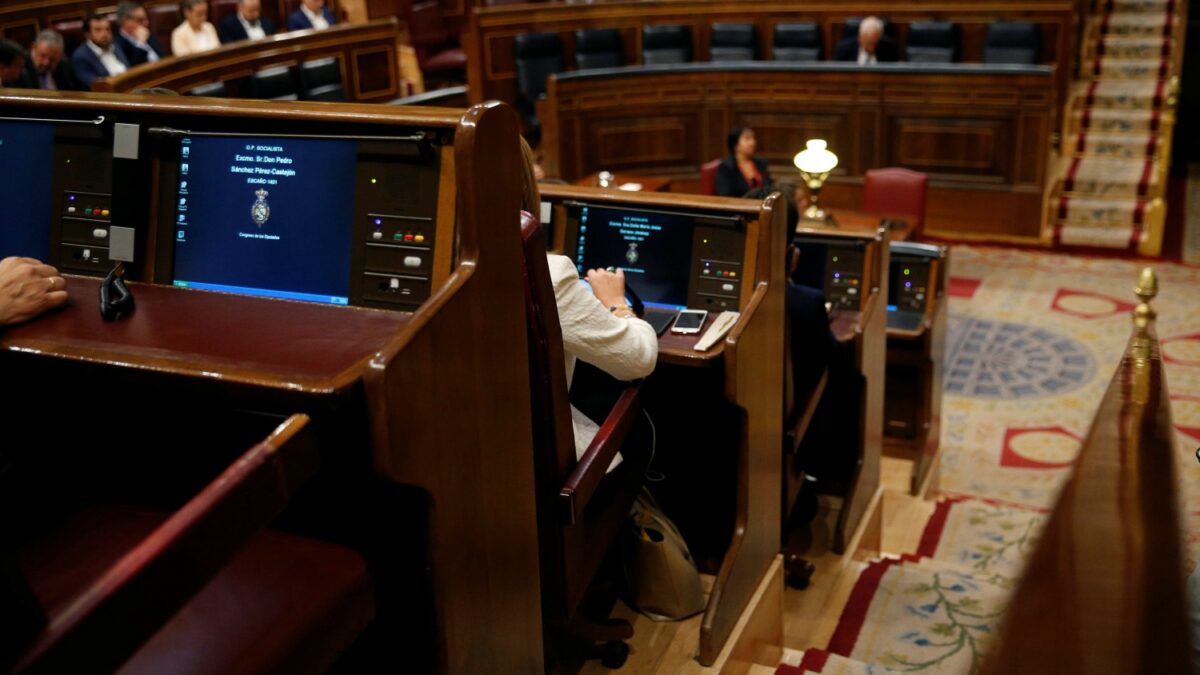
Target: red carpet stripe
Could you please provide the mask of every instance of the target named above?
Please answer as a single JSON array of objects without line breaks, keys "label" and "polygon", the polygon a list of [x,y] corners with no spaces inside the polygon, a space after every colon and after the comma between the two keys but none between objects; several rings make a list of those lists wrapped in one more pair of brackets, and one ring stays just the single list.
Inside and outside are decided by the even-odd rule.
[{"label": "red carpet stripe", "polygon": [[864,625],[871,602],[880,585],[884,573],[891,567],[900,563],[900,560],[886,559],[870,563],[860,576],[854,587],[844,608],[836,629],[830,640],[828,648],[830,652],[849,657],[852,652],[858,637]]},{"label": "red carpet stripe", "polygon": [[1095,105],[1095,93],[1100,83],[1099,80],[1093,80],[1091,84],[1089,85],[1086,96],[1086,104],[1089,108]]},{"label": "red carpet stripe", "polygon": [[809,671],[819,673],[823,670],[827,663],[831,652],[819,650],[809,650],[805,652],[800,665],[801,671]]},{"label": "red carpet stripe", "polygon": [[777,667],[774,675],[803,675],[805,671],[803,668],[786,664],[782,664]]},{"label": "red carpet stripe", "polygon": [[1153,106],[1157,109],[1161,108],[1165,99],[1164,96],[1165,80],[1160,79],[1156,86],[1156,90],[1153,101]]},{"label": "red carpet stripe", "polygon": [[[960,499],[946,499],[938,502],[933,513],[928,520],[917,549],[917,554],[926,557],[931,557],[935,554],[951,508]],[[1056,226],[1056,237],[1061,226]]]},{"label": "red carpet stripe", "polygon": [[1147,160],[1144,164],[1143,171],[1137,187],[1137,194],[1140,198],[1146,196],[1149,186],[1149,182],[1153,166],[1153,161]]},{"label": "red carpet stripe", "polygon": [[1064,190],[1071,193],[1074,189],[1075,177],[1081,161],[1081,158],[1074,158],[1064,180]]},{"label": "red carpet stripe", "polygon": [[1069,212],[1069,208],[1070,198],[1065,196],[1060,197],[1058,212],[1058,219],[1063,220],[1067,219]]}]

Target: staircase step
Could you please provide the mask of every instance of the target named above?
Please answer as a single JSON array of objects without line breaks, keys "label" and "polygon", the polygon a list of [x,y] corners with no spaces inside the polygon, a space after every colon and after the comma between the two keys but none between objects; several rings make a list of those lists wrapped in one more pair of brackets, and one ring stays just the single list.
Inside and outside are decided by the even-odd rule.
[{"label": "staircase step", "polygon": [[1137,109],[1145,110],[1161,108],[1164,101],[1167,86],[1164,80],[1124,80],[1098,79],[1091,82],[1083,96],[1083,103],[1088,107],[1100,109],[1116,109],[1120,110]]},{"label": "staircase step", "polygon": [[964,572],[954,564],[908,557],[901,560],[882,560],[871,563],[861,575],[852,593],[828,647],[830,652],[861,662],[908,671],[917,670],[926,673],[963,673],[977,668],[983,656],[976,651],[978,643],[991,641],[1011,594],[1009,589]]},{"label": "staircase step", "polygon": [[954,499],[939,502],[923,533],[918,554],[926,557],[917,566],[930,569],[951,564],[953,568],[1006,588],[1014,587],[1044,525],[1046,515],[1036,510],[1014,506],[1000,505],[976,499]]},{"label": "staircase step", "polygon": [[1127,134],[1142,137],[1148,134],[1159,132],[1162,117],[1158,111],[1148,110],[1096,109],[1086,108],[1075,113],[1074,119],[1077,129],[1082,132],[1101,133],[1109,135]]},{"label": "staircase step", "polygon": [[1118,13],[1128,13],[1173,12],[1176,0],[1099,0],[1095,5],[1097,10]]},{"label": "staircase step", "polygon": [[823,650],[817,649],[811,649],[804,652],[802,661],[799,666],[782,665],[775,671],[775,675],[800,675],[810,673],[825,675],[874,675],[880,673],[899,672],[892,669],[865,663]]},{"label": "staircase step", "polygon": [[1093,76],[1111,79],[1159,79],[1166,78],[1170,72],[1170,64],[1168,60],[1162,58],[1146,59],[1117,59],[1105,57],[1093,60],[1091,70]]},{"label": "staircase step", "polygon": [[1135,249],[1141,241],[1144,230],[1139,226],[1090,225],[1069,223],[1057,223],[1054,227],[1054,239],[1055,245],[1073,246],[1125,250]]},{"label": "staircase step", "polygon": [[1160,14],[1118,13],[1104,15],[1097,24],[1100,34],[1107,36],[1155,36],[1168,37],[1172,36],[1175,24],[1175,16],[1170,13],[1164,12]]},{"label": "staircase step", "polygon": [[1159,177],[1156,163],[1151,160],[1126,160],[1083,157],[1074,159],[1064,179],[1063,190],[1073,196],[1088,196],[1109,198],[1134,197],[1146,197],[1156,190]]},{"label": "staircase step", "polygon": [[1143,59],[1166,58],[1170,56],[1174,41],[1171,37],[1155,36],[1106,36],[1092,44],[1090,56],[1094,58],[1098,56],[1120,59]]},{"label": "staircase step", "polygon": [[1116,199],[1110,200],[1067,197],[1059,197],[1055,218],[1056,222],[1088,227],[1119,226],[1139,228],[1143,225],[1148,204],[1145,200],[1133,199]]},{"label": "staircase step", "polygon": [[1082,133],[1077,138],[1073,146],[1076,156],[1086,156],[1132,160],[1154,158],[1158,148],[1158,136],[1153,134],[1116,134]]}]

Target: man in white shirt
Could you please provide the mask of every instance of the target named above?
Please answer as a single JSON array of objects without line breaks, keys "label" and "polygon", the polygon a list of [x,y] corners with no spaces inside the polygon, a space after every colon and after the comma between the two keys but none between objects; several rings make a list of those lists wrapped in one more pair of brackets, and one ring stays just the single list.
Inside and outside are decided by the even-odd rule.
[{"label": "man in white shirt", "polygon": [[301,5],[299,9],[288,16],[287,23],[287,30],[324,29],[336,23],[334,15],[325,5],[325,0],[301,0]]},{"label": "man in white shirt", "polygon": [[87,18],[85,25],[87,40],[75,50],[71,57],[72,67],[81,86],[85,89],[90,89],[94,80],[122,74],[130,67],[124,55],[114,48],[112,25],[109,19],[101,14],[93,14]]},{"label": "man in white shirt", "polygon": [[219,23],[218,30],[220,41],[224,44],[248,39],[255,40],[275,34],[276,26],[268,17],[262,17],[261,0],[239,0],[237,10],[234,14],[225,16]]}]

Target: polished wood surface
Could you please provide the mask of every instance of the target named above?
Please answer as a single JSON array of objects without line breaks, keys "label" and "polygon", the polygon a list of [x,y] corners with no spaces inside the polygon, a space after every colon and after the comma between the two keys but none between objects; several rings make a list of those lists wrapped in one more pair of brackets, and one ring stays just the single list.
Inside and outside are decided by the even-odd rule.
[{"label": "polished wood surface", "polygon": [[1135,311],[1135,328],[1124,355],[1106,391],[1068,481],[1062,491],[1009,608],[1003,628],[982,671],[987,674],[1084,672],[1099,675],[1123,673],[1186,673],[1193,667],[1186,606],[1192,595],[1185,591],[1182,544],[1183,515],[1169,396],[1161,352],[1149,300],[1156,294],[1157,282],[1147,268],[1138,283],[1142,303]]},{"label": "polished wood surface", "polygon": [[[736,476],[731,488],[735,496],[731,536],[722,550],[716,576],[700,628],[699,663],[712,666],[779,549],[782,417],[783,401],[783,272],[786,214],[775,195],[763,202],[671,193],[640,193],[542,183],[542,198],[555,204],[567,199],[627,206],[680,208],[724,215],[743,215],[747,220],[743,275],[748,282],[743,284],[739,319],[726,337],[705,353],[691,349],[715,317],[711,315],[699,335],[678,335],[668,332],[659,338],[659,364],[646,386],[660,387],[666,397],[645,403],[654,417],[667,408],[687,411],[693,406],[712,405],[700,393],[681,390],[677,384],[690,370],[713,374],[718,383],[718,396],[736,409],[741,420],[734,446],[715,450],[727,457],[735,457]],[[682,431],[664,427],[658,434],[661,453],[687,453],[688,447],[675,447],[670,441]],[[560,250],[565,236],[561,223],[553,228],[556,245]],[[692,499],[703,500],[706,496],[693,494]]]},{"label": "polished wood surface", "polygon": [[307,30],[282,33],[259,40],[231,43],[212,50],[179,57],[168,57],[130,69],[120,75],[93,81],[93,91],[114,92],[129,92],[139,88],[161,87],[184,93],[204,84],[224,81],[231,97],[250,97],[249,84],[244,79],[265,68],[295,65],[302,62],[332,57],[339,59],[346,102],[387,102],[409,93],[400,71],[400,48],[407,40],[407,33],[397,19],[391,18],[360,24],[341,24],[322,30]]},{"label": "polished wood surface", "polygon": [[[103,322],[96,305],[100,279],[70,276],[67,285],[72,298],[69,305],[38,320],[0,331],[0,350],[41,354],[50,358],[168,373],[191,378],[220,377],[228,381],[319,394],[343,390],[362,376],[368,358],[383,347],[412,317],[406,313],[275,300],[146,284],[129,283],[138,307],[126,320]],[[287,349],[264,349],[263,345],[287,345]]]},{"label": "polished wood surface", "polygon": [[[109,417],[96,402],[117,397],[140,414],[132,428],[96,422],[86,439],[115,447],[144,425],[170,424],[208,434],[223,434],[222,421],[242,414],[309,413],[318,432],[324,470],[295,518],[298,524],[366,553],[375,574],[379,625],[368,633],[375,656],[394,666],[447,673],[488,672],[541,673],[543,659],[525,328],[523,313],[495,310],[523,305],[518,219],[520,187],[516,113],[502,104],[485,104],[469,110],[227,100],[127,95],[5,92],[0,98],[7,115],[45,118],[100,115],[144,125],[183,128],[198,121],[242,131],[246,124],[268,125],[272,133],[391,134],[419,129],[437,136],[452,159],[444,162],[439,195],[457,217],[438,220],[438,237],[458,243],[429,299],[411,314],[366,311],[137,285],[138,308],[130,318],[109,324],[96,320],[94,282],[78,281],[72,307],[5,334],[5,340],[38,339],[33,349],[0,349],[0,363],[10,376],[53,392],[58,406],[32,416],[71,414]],[[225,325],[224,342],[202,343]],[[215,318],[215,305],[224,304],[229,317]],[[92,351],[85,360],[73,351],[81,346]],[[308,319],[326,328],[318,337]],[[155,335],[149,328],[172,324]],[[153,256],[150,243],[138,251]],[[171,465],[188,455],[181,449]]]},{"label": "polished wood surface", "polygon": [[[663,177],[614,174],[610,182],[609,189],[623,189],[627,191],[637,192],[641,191],[648,192],[656,192],[669,191],[672,179]],[[574,181],[574,185],[589,187],[602,187],[600,184],[599,171],[588,176]],[[633,185],[640,186],[634,189]]]},{"label": "polished wood surface", "polygon": [[821,193],[827,204],[859,205],[866,170],[886,166],[902,166],[927,172],[931,179],[926,229],[952,233],[984,233],[1029,236],[1039,235],[1056,102],[1052,70],[1045,69],[911,68],[891,64],[873,67],[758,65],[720,67],[720,63],[681,70],[654,67],[617,69],[550,78],[543,125],[546,173],[572,181],[597,170],[694,179],[702,162],[727,154],[725,134],[735,125],[755,128],[759,155],[769,163],[776,181],[796,175],[792,156],[811,137],[825,138],[841,161]]},{"label": "polished wood surface", "polygon": [[468,54],[468,85],[474,101],[490,99],[516,101],[516,76],[513,46],[515,36],[526,32],[557,32],[563,38],[565,67],[574,68],[574,30],[584,28],[616,28],[621,31],[626,65],[641,65],[641,32],[644,25],[674,24],[691,27],[693,59],[708,61],[711,24],[720,22],[753,23],[756,27],[759,59],[769,59],[774,26],[783,22],[816,21],[821,27],[826,58],[831,54],[848,16],[879,15],[895,25],[898,48],[903,54],[910,22],[945,19],[959,24],[961,33],[961,57],[963,62],[981,62],[986,26],[996,19],[1037,22],[1042,33],[1041,63],[1061,66],[1055,89],[1065,96],[1075,52],[1075,20],[1072,13],[1077,0],[1028,0],[1018,3],[1001,0],[912,0],[901,5],[883,0],[848,3],[837,0],[814,0],[800,4],[783,0],[757,0],[734,2],[727,0],[666,0],[654,1],[625,0],[613,2],[579,3],[552,2],[476,8],[462,42]]},{"label": "polished wood surface", "polygon": [[[0,4],[0,36],[11,39],[28,48],[39,31],[61,22],[82,21],[90,14],[97,11],[114,12],[117,3],[112,0],[11,0]],[[289,0],[263,0],[261,4],[264,16],[273,19],[282,31],[286,28]],[[147,7],[178,3],[174,0],[146,0],[143,4]],[[339,0],[326,0],[326,4],[336,15],[340,15]]]}]

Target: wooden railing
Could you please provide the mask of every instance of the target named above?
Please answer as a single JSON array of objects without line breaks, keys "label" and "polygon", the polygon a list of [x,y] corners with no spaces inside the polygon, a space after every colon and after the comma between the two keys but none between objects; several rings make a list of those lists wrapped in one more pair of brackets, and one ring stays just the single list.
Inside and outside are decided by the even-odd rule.
[{"label": "wooden railing", "polygon": [[331,57],[339,59],[346,100],[350,102],[382,102],[392,100],[410,93],[401,72],[401,56],[405,49],[406,35],[398,19],[392,18],[365,23],[336,25],[325,30],[306,30],[280,34],[260,40],[231,43],[214,50],[180,57],[169,57],[133,68],[118,76],[96,80],[93,84],[94,91],[129,92],[140,88],[161,87],[184,93],[199,86],[223,81],[231,97],[249,97],[247,79],[257,71],[275,66],[291,66],[300,62]]},{"label": "wooden railing", "polygon": [[1119,367],[1106,392],[1071,476],[1062,493],[1007,614],[1005,625],[982,671],[988,675],[1084,673],[1088,675],[1192,672],[1189,655],[1181,542],[1181,512],[1168,393],[1150,300],[1157,294],[1157,281],[1151,269],[1143,270],[1136,291],[1142,302],[1134,312],[1135,329]]}]

